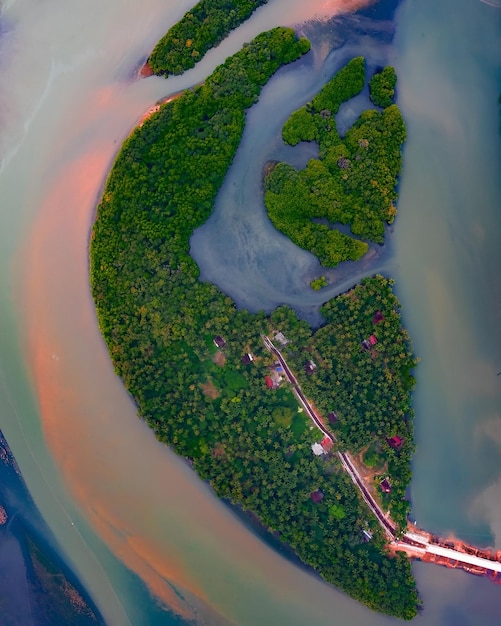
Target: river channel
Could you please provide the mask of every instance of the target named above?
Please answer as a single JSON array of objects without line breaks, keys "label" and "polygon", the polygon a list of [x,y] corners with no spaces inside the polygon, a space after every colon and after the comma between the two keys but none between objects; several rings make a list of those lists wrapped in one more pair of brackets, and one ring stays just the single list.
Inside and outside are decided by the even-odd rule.
[{"label": "river channel", "polygon": [[[0,13],[0,329],[0,425],[14,453],[34,501],[59,542],[61,555],[73,568],[108,623],[113,626],[188,623],[250,625],[383,625],[395,622],[372,613],[278,554],[223,505],[180,458],[158,443],[135,414],[135,408],[114,372],[98,329],[88,285],[87,246],[96,202],[118,147],[143,114],[158,99],[203,80],[217,64],[260,31],[279,24],[293,24],[355,6],[356,2],[273,0],[182,78],[136,80],[135,73],[156,41],[195,2],[186,0],[107,1],[11,0]],[[476,0],[403,0],[391,21],[393,2],[383,1],[372,10],[327,25],[319,20],[303,28],[314,39],[313,53],[275,76],[250,114],[244,140],[218,199],[216,213],[191,241],[204,278],[216,282],[242,306],[268,309],[286,301],[315,323],[319,304],[369,272],[381,271],[395,276],[407,326],[421,360],[415,397],[417,444],[412,487],[413,513],[423,528],[501,549],[501,319],[501,214],[499,115],[501,10]],[[388,243],[358,267],[342,267],[331,274],[332,286],[318,295],[307,287],[319,267],[314,259],[274,232],[265,218],[260,193],[260,171],[269,158],[284,158],[300,164],[310,153],[286,151],[278,133],[288,113],[304,103],[350,55],[366,54],[370,64],[395,63],[399,76],[398,99],[408,126],[398,217]],[[424,626],[495,625],[501,611],[501,588],[483,579],[419,563],[414,569],[426,608],[416,621]]]}]

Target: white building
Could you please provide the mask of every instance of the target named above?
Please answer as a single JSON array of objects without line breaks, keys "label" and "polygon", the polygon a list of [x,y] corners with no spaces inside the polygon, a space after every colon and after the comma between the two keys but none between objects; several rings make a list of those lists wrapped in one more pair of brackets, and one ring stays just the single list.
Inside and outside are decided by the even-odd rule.
[{"label": "white building", "polygon": [[317,456],[319,456],[325,454],[326,452],[322,445],[319,443],[315,443],[311,446],[313,453]]}]

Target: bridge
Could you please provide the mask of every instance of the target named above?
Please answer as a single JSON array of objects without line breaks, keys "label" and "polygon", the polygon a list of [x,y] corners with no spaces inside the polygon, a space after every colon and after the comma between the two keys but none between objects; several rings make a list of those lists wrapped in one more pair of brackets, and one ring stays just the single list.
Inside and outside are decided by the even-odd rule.
[{"label": "bridge", "polygon": [[[409,530],[398,538],[395,525],[371,493],[349,454],[338,450],[336,453],[344,469],[350,477],[371,511],[378,520],[388,539],[390,550],[405,552],[409,557],[431,562],[450,567],[456,567],[475,574],[489,575],[497,581],[501,583],[501,561],[498,556],[458,541],[445,541],[417,528]],[[338,443],[335,436],[330,433],[304,394],[294,374],[281,353],[267,336],[261,335],[265,347],[276,357],[283,369],[297,399],[317,428],[334,443]]]}]

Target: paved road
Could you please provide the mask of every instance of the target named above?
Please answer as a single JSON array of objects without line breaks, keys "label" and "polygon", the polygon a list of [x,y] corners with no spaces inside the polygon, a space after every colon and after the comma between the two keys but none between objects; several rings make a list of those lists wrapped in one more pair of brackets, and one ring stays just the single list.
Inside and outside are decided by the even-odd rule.
[{"label": "paved road", "polygon": [[[378,520],[383,528],[392,540],[395,538],[395,527],[385,516],[383,512],[367,488],[364,482],[350,458],[348,454],[338,451],[337,454],[345,470],[349,475],[354,483],[360,491],[364,500]],[[315,412],[303,392],[295,376],[283,356],[268,337],[261,335],[265,345],[276,357],[280,363],[290,383],[292,384],[294,393],[309,416],[322,433],[333,442],[337,442],[335,436],[328,431]]]},{"label": "paved road", "polygon": [[391,540],[395,539],[395,526],[389,521],[368,489],[353,463],[347,453],[338,452],[338,455],[345,469],[348,473],[353,481],[360,491],[364,500],[367,504]]},{"label": "paved road", "polygon": [[311,406],[304,394],[298,382],[281,353],[274,345],[269,338],[262,334],[262,338],[265,345],[276,357],[280,363],[289,381],[293,387],[293,391],[307,413],[324,435],[329,438],[332,442],[336,442],[335,437],[328,431]]}]

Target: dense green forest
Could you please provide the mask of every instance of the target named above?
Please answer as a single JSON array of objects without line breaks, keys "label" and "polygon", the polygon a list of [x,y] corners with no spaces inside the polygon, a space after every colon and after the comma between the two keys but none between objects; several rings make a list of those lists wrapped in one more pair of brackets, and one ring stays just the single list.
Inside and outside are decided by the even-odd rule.
[{"label": "dense green forest", "polygon": [[[357,237],[379,243],[383,243],[385,223],[391,223],[396,215],[396,184],[401,165],[401,148],[406,136],[404,122],[397,105],[388,106],[382,113],[371,109],[364,112],[342,139],[337,131],[335,117],[341,104],[361,92],[365,82],[365,65],[363,57],[356,57],[340,70],[312,101],[292,114],[283,129],[284,142],[294,146],[301,141],[316,141],[319,145],[319,158],[310,160],[305,168],[299,171],[287,163],[279,163],[269,168],[265,181],[265,203],[269,216],[276,228],[288,236],[299,246],[314,253],[324,266],[334,266],[343,261],[356,261],[368,251],[368,244]],[[378,76],[385,76],[384,85],[380,82],[375,92],[380,102],[389,81],[385,69]],[[349,225],[353,236],[341,232],[333,226],[338,223]],[[320,219],[328,220],[329,225],[315,221]]]},{"label": "dense green forest", "polygon": [[[391,493],[383,497],[390,510],[392,518],[402,530],[406,529],[409,506],[405,493],[411,479],[410,463],[413,451],[413,416],[410,393],[416,383],[410,372],[417,362],[412,353],[410,337],[402,328],[398,301],[391,290],[392,281],[377,276],[366,280],[349,292],[326,303],[321,310],[326,322],[298,352],[297,346],[286,346],[284,350],[289,366],[293,364],[303,390],[323,416],[335,413],[336,419],[330,426],[342,449],[357,453],[372,446],[379,454],[380,471],[391,483]],[[391,447],[387,440],[397,436],[403,441],[398,450]],[[317,367],[308,375],[303,365],[311,359]],[[371,346],[370,336],[375,343]]]},{"label": "dense green forest", "polygon": [[[218,190],[233,159],[243,131],[246,109],[256,101],[262,86],[280,65],[295,60],[309,49],[308,41],[298,40],[291,29],[276,29],[261,35],[215,70],[203,85],[164,105],[125,141],[107,182],[91,238],[91,284],[101,328],[116,370],[137,403],[139,415],[153,428],[158,438],[189,459],[201,477],[209,480],[216,493],[257,514],[265,526],[274,531],[325,579],[376,610],[408,619],[416,614],[418,598],[408,559],[402,555],[392,559],[386,554],[384,535],[335,455],[314,456],[310,446],[321,438],[298,405],[286,382],[281,381],[271,354],[264,349],[260,335],[282,332],[289,338],[288,354],[297,356],[297,368],[303,367],[303,355],[324,350],[325,336],[337,332],[336,300],[326,307],[327,325],[316,334],[288,308],[282,306],[268,317],[240,310],[213,285],[199,282],[199,270],[189,255],[189,237],[209,217]],[[373,400],[389,405],[370,420],[369,433],[364,432],[365,402],[355,403],[350,415],[342,403],[339,434],[343,433],[347,418],[354,421],[353,434],[347,429],[343,441],[360,445],[405,428],[399,411],[404,399],[393,403],[385,386]],[[396,302],[387,281],[379,277],[365,281],[365,316],[384,307],[388,328],[380,343],[398,340],[407,359],[411,359],[407,337],[401,332]],[[321,377],[330,370],[341,386],[351,387],[358,354],[340,341],[339,352],[325,350]],[[363,367],[360,374],[366,387],[379,380],[382,366],[398,377],[403,368],[389,347],[380,360],[374,354],[374,367]],[[357,299],[338,300],[354,304],[349,319],[352,335],[361,341],[367,331],[367,318],[358,315]],[[364,541],[363,529],[374,533],[371,542]]]},{"label": "dense green forest", "polygon": [[394,68],[390,66],[387,66],[380,71],[374,74],[369,83],[370,95],[371,101],[377,106],[384,108],[388,107],[393,103],[395,94],[395,89],[397,81],[397,77]]},{"label": "dense green forest", "polygon": [[194,66],[213,47],[217,45],[234,29],[250,17],[253,12],[260,6],[266,4],[269,0],[201,0],[177,23],[173,26],[157,44],[149,58],[148,63],[155,74],[163,75],[180,74]]}]

